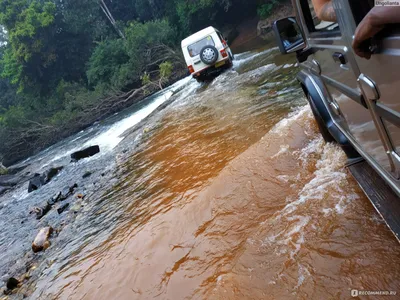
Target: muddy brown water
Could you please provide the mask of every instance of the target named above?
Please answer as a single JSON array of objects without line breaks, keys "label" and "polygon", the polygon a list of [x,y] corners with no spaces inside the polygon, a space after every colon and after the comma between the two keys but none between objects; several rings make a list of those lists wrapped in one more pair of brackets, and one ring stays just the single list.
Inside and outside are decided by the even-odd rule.
[{"label": "muddy brown water", "polygon": [[294,60],[280,57],[274,49],[256,53],[247,53],[237,56],[235,70],[225,73],[209,84],[190,83],[144,132],[144,144],[120,164],[121,177],[116,185],[103,196],[100,206],[92,212],[96,221],[88,218],[86,226],[92,229],[74,251],[68,252],[68,244],[58,251],[69,253],[53,263],[38,282],[31,299],[341,299],[351,298],[351,290],[400,291],[400,246],[345,168],[346,157],[337,146],[324,143],[318,132],[310,110],[294,78],[297,71]]}]

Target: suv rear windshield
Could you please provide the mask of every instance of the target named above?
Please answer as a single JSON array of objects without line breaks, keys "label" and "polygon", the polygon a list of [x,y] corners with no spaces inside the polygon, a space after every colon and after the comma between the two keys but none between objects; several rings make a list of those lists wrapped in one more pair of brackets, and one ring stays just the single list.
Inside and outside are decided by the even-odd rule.
[{"label": "suv rear windshield", "polygon": [[210,46],[215,46],[215,44],[211,36],[207,36],[207,37],[189,46],[188,47],[188,51],[190,56],[192,57],[197,56],[204,47],[207,46],[212,45]]}]

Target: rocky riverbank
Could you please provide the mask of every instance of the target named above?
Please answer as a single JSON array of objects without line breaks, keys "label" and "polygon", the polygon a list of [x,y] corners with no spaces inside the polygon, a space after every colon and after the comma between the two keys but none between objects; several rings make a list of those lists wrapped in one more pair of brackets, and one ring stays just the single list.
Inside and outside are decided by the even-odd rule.
[{"label": "rocky riverbank", "polygon": [[269,41],[273,40],[274,38],[272,30],[272,25],[275,20],[295,15],[291,1],[285,1],[281,3],[274,9],[269,17],[261,20],[259,16],[255,16],[246,20],[235,26],[231,26],[223,30],[224,34],[228,38],[231,47],[234,53],[238,53],[246,51],[258,49],[262,45]]},{"label": "rocky riverbank", "polygon": [[[151,84],[149,85],[135,88],[125,95],[121,92],[111,91],[103,99],[99,99],[97,103],[78,113],[75,119],[67,124],[63,124],[63,126],[56,126],[41,129],[38,125],[39,134],[33,137],[29,137],[32,141],[28,142],[24,140],[13,144],[19,146],[13,147],[12,151],[8,152],[8,148],[0,154],[0,163],[3,163],[6,167],[16,163],[38,153],[44,149],[70,136],[88,128],[94,124],[103,120],[134,105],[139,103],[151,95],[155,94],[160,90],[158,85]],[[182,67],[174,71],[169,80],[164,85],[169,86],[189,75],[188,70]],[[12,130],[8,133],[12,138]]]},{"label": "rocky riverbank", "polygon": [[[113,222],[108,222],[101,217],[108,212],[100,207],[121,177],[120,163],[140,145],[139,139],[146,136],[149,129],[147,125],[152,115],[156,115],[175,99],[172,93],[179,93],[188,82],[187,78],[161,92],[148,98],[146,102],[125,112],[118,114],[103,122],[111,125],[97,125],[52,147],[22,163],[9,169],[9,175],[0,176],[0,184],[7,185],[7,189],[0,197],[0,226],[3,230],[0,234],[0,250],[2,254],[0,262],[0,298],[22,299],[30,295],[35,290],[37,280],[52,270],[52,266],[55,262],[60,263],[66,258],[59,257],[64,248],[69,247],[73,253],[74,247],[80,247],[84,242],[76,237],[84,239],[85,235],[80,228],[90,222],[102,222],[109,228],[114,226]],[[123,139],[129,132],[124,133],[124,126],[134,124],[133,118],[141,119],[130,133],[130,138]],[[145,109],[152,111],[146,120],[143,115]],[[92,141],[99,141],[100,147],[90,143]],[[93,147],[84,147],[85,143]],[[161,105],[157,104],[159,98]]]},{"label": "rocky riverbank", "polygon": [[[35,281],[55,262],[51,259],[63,243],[64,236],[63,231],[67,228],[73,226],[75,219],[79,217],[92,197],[98,198],[107,186],[113,183],[115,177],[112,171],[117,162],[108,157],[106,166],[99,166],[96,160],[79,163],[68,163],[62,168],[51,168],[47,172],[28,181],[28,174],[32,173],[33,166],[27,166],[12,177],[8,175],[12,180],[14,184],[0,199],[0,212],[1,218],[0,225],[3,231],[0,236],[2,247],[2,258],[0,264],[1,275],[0,280],[0,294],[11,296],[16,299],[23,298],[30,295],[35,286]],[[38,185],[35,190],[30,189],[35,180],[42,178],[50,173],[55,176],[51,178],[46,178],[45,185]],[[31,193],[26,194],[28,188]]]},{"label": "rocky riverbank", "polygon": [[265,40],[269,39],[273,37],[272,26],[274,21],[291,16],[295,16],[295,12],[293,7],[291,3],[291,1],[284,1],[281,3],[272,11],[271,16],[265,19],[260,20],[257,25],[257,36]]}]

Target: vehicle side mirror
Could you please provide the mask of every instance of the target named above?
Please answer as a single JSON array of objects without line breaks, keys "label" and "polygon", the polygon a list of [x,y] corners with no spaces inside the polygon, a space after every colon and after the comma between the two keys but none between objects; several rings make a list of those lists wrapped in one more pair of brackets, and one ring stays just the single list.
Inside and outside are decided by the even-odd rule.
[{"label": "vehicle side mirror", "polygon": [[305,48],[305,44],[304,39],[296,20],[294,16],[278,20],[273,23],[273,30],[280,50],[282,54],[292,53]]}]

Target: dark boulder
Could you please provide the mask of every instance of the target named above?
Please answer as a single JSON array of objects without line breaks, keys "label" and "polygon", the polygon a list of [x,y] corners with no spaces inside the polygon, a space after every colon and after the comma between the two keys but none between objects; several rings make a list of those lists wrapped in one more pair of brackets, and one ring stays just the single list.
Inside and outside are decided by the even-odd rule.
[{"label": "dark boulder", "polygon": [[52,206],[49,202],[45,202],[44,204],[38,207],[34,207],[31,212],[31,214],[34,213],[36,214],[36,219],[39,220],[45,216],[52,208]]},{"label": "dark boulder", "polygon": [[49,202],[52,206],[53,205],[58,202],[66,200],[69,197],[73,194],[75,190],[78,186],[77,184],[72,185],[74,186],[64,188],[64,189],[54,196]]},{"label": "dark boulder", "polygon": [[100,152],[100,148],[97,144],[96,146],[92,146],[82,150],[75,152],[71,154],[71,158],[73,162],[79,161],[79,160],[93,156],[99,153]]},{"label": "dark boulder", "polygon": [[[30,214],[36,214],[36,218],[39,220],[45,216],[52,208],[58,202],[66,200],[69,197],[74,193],[76,188],[78,188],[77,184],[72,185],[74,186],[64,188],[64,190],[60,192],[53,197],[48,201],[47,201],[41,205],[33,208],[30,212]],[[60,214],[68,208],[69,204],[66,204],[57,209],[58,213]]]},{"label": "dark boulder", "polygon": [[57,209],[58,214],[62,214],[65,210],[67,210],[70,205],[71,204],[67,203],[61,206]]},{"label": "dark boulder", "polygon": [[89,171],[85,172],[85,174],[81,177],[84,179],[85,179],[91,176],[92,174],[92,172]]},{"label": "dark boulder", "polygon": [[28,193],[30,193],[34,191],[39,189],[39,188],[45,184],[44,177],[41,175],[36,173],[30,180],[29,182],[28,189]]},{"label": "dark boulder", "polygon": [[50,169],[44,173],[43,172],[43,176],[45,184],[46,184],[52,180],[55,176],[57,176],[60,171],[63,170],[64,167],[62,165],[61,167],[53,168]]},{"label": "dark boulder", "polygon": [[16,288],[17,288],[20,283],[16,278],[12,277],[8,279],[6,285],[7,289],[12,290]]},{"label": "dark boulder", "polygon": [[72,185],[74,186],[64,188],[62,192],[61,193],[60,195],[59,193],[59,197],[58,201],[62,201],[66,199],[71,196],[74,193],[75,189],[79,186],[76,184]]},{"label": "dark boulder", "polygon": [[42,174],[37,174],[37,173],[30,179],[28,189],[28,193],[30,193],[34,191],[39,189],[40,187],[49,183],[63,168],[62,165],[61,167],[51,168]]}]

